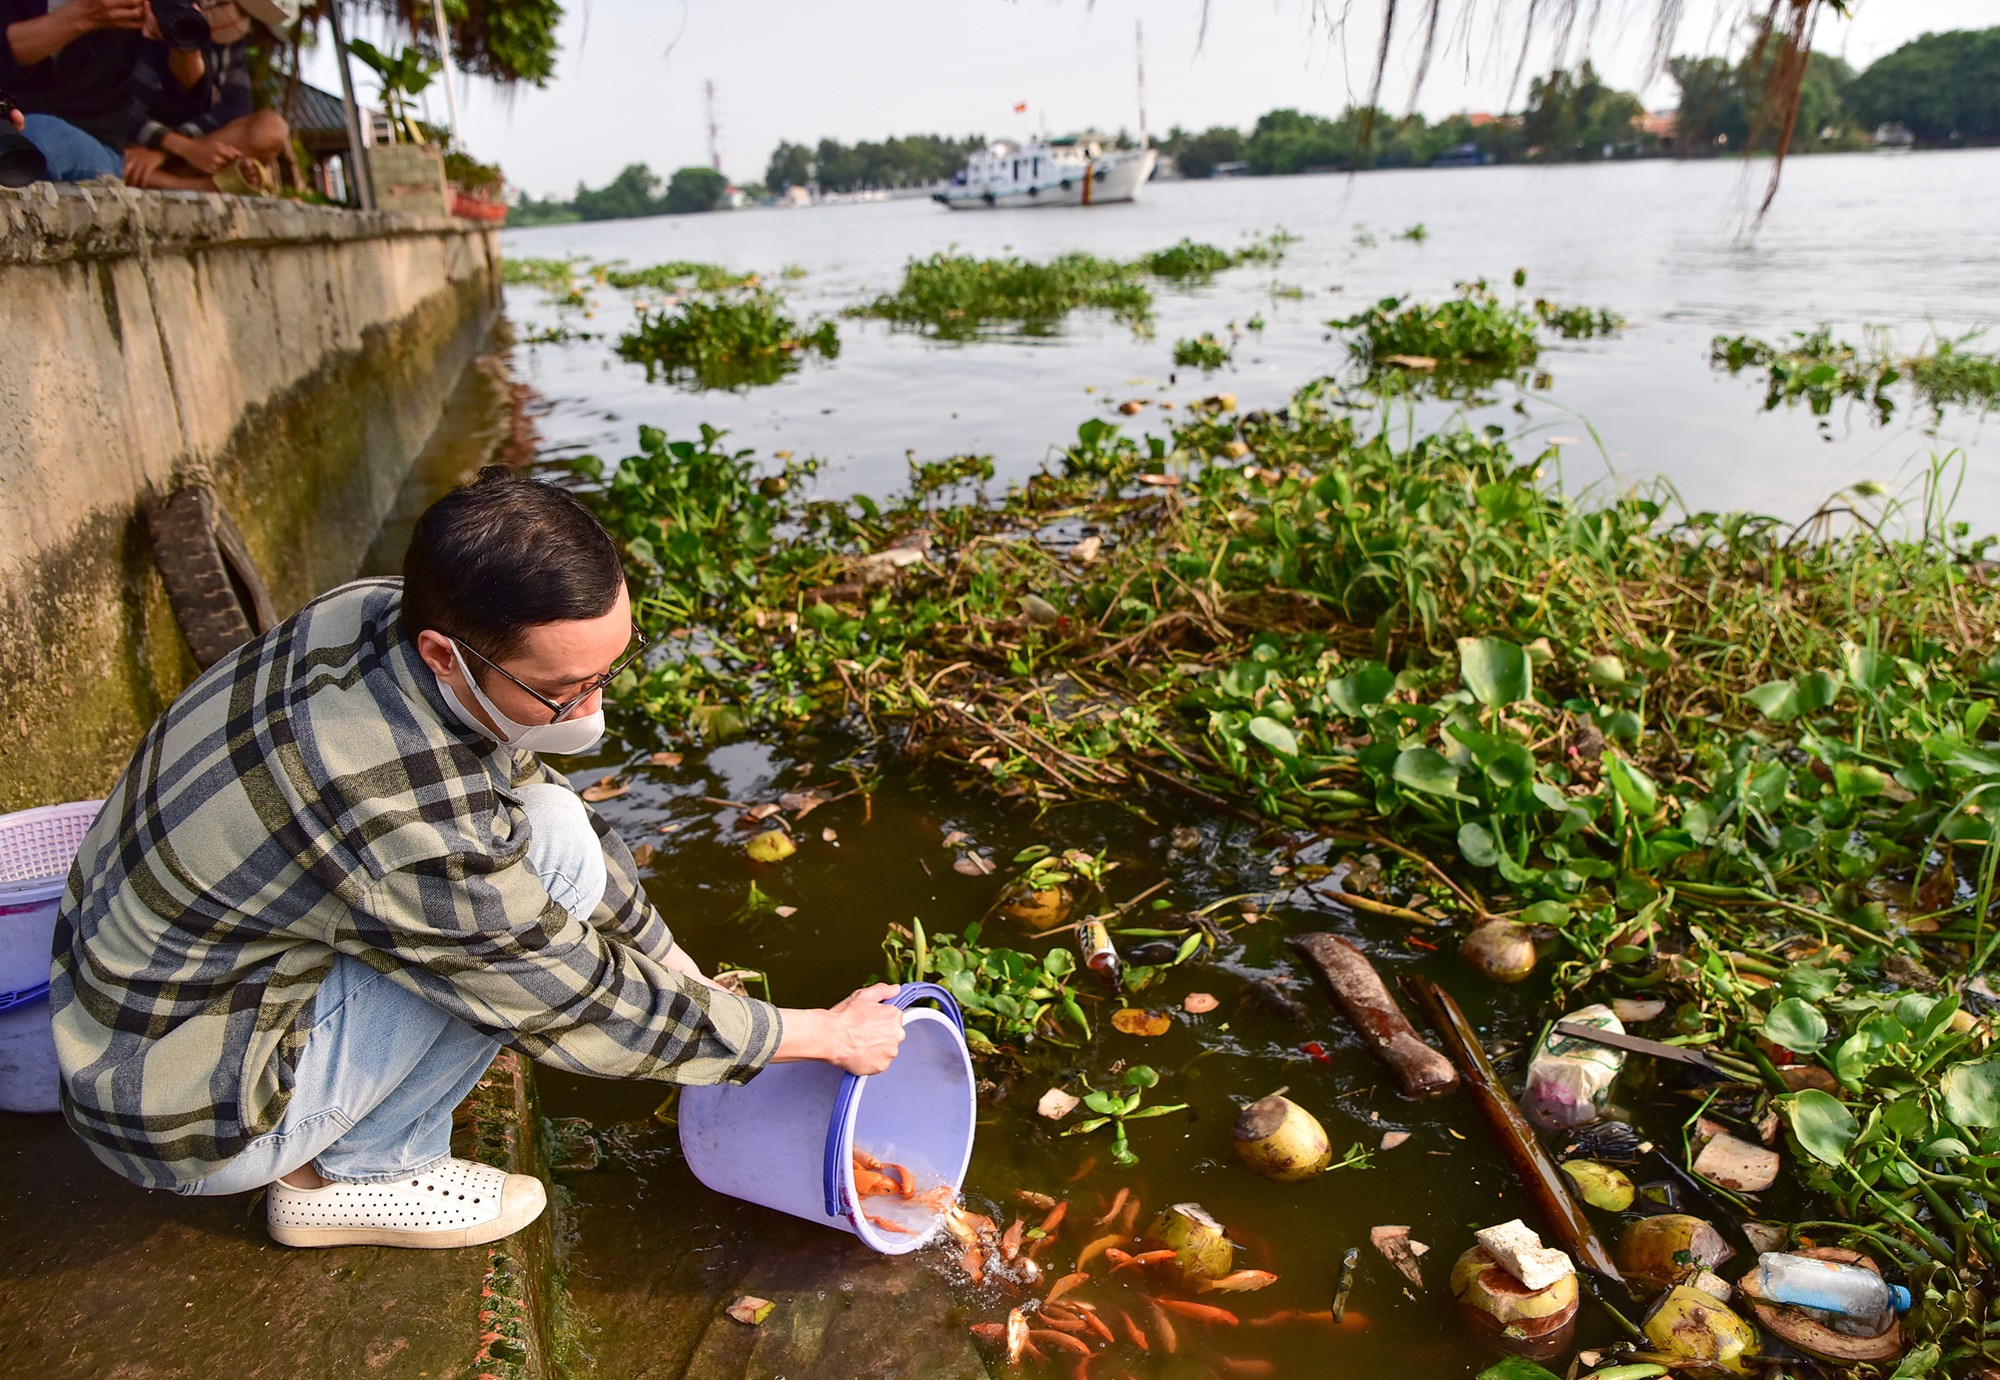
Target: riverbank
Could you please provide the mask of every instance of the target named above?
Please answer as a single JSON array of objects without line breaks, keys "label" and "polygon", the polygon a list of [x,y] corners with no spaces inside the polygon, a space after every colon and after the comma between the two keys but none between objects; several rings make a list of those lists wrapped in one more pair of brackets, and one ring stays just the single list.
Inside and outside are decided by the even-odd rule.
[{"label": "riverbank", "polygon": [[[653,672],[620,691],[628,753],[612,765],[629,827],[660,821],[663,874],[689,865],[751,891],[720,934],[753,934],[781,983],[814,951],[834,915],[848,947],[875,929],[888,973],[946,981],[969,1009],[990,1087],[970,1191],[999,1221],[1019,1188],[1095,1213],[1121,1184],[1155,1203],[1196,1197],[1240,1232],[1244,1263],[1277,1275],[1273,1305],[1322,1308],[1330,1248],[1383,1221],[1427,1220],[1423,1238],[1455,1254],[1465,1223],[1533,1213],[1474,1147],[1446,1146],[1499,1202],[1441,1205],[1387,1165],[1411,1162],[1375,1129],[1484,1138],[1448,1100],[1434,1114],[1368,1088],[1367,1055],[1344,1033],[1335,1086],[1309,1076],[1337,1029],[1315,1014],[1271,1019],[1270,1004],[1314,1011],[1283,935],[1332,927],[1391,969],[1413,958],[1475,1012],[1514,1076],[1542,1021],[1595,999],[1635,1002],[1635,1029],[1710,1052],[1724,1074],[1694,1087],[1632,1059],[1618,1106],[1683,1174],[1713,1134],[1774,1149],[1775,1184],[1711,1183],[1701,1213],[1815,1242],[1852,1241],[1920,1289],[1986,1288],[1996,1231],[1961,1157],[1990,1134],[1968,1090],[1989,1075],[1994,834],[1977,802],[1993,770],[1994,621],[1980,543],[1933,506],[1910,541],[1681,509],[1659,489],[1568,499],[1540,483],[1553,458],[1468,428],[1413,433],[1330,389],[1304,389],[1281,409],[1243,412],[1222,396],[1124,432],[1092,419],[1048,470],[984,503],[974,474],[937,472],[900,500],[836,504],[798,497],[797,474],[715,441],[646,445],[608,472],[600,508],[626,539],[645,620],[668,650]],[[1331,1122],[1359,1165],[1314,1196],[1312,1241],[1225,1154],[1228,1098],[1285,1084]],[[1023,878],[1028,889],[1070,888],[1077,914],[1105,912],[1129,967],[1116,999],[1080,970],[1033,998],[1003,976],[1071,946],[988,909]],[[1193,1105],[1133,1131],[1139,1169],[1107,1170],[1101,1144],[1062,1137],[1034,1111],[1043,1087],[1087,1091],[1139,1058],[1164,1070],[1157,1100]],[[1944,1306],[1910,1317],[1911,1343],[1945,1355],[1916,1374],[1969,1375],[1980,1319]],[[1473,930],[1494,927],[1535,956],[1535,975],[1508,987],[1455,953]],[[1393,1306],[1392,1335],[1352,1342],[1352,1361],[1450,1324],[1436,1296]],[[799,861],[730,864],[731,835],[749,823],[792,831]],[[1347,1340],[1304,1348],[1281,1332],[1196,1352],[1282,1367]],[[883,890],[912,852],[939,876],[928,904]],[[1005,1287],[960,1285],[978,1319],[1005,1314]],[[1430,1344],[1441,1375],[1477,1369],[1449,1346]],[[1861,1134],[1918,1093],[1926,1113]],[[872,798],[861,820],[827,806],[853,789]],[[907,843],[884,850],[876,791]],[[1374,1318],[1387,1305],[1377,1280],[1354,1298]],[[696,809],[680,755],[709,778]],[[1583,1341],[1602,1348],[1619,1330],[1598,1316]]]}]

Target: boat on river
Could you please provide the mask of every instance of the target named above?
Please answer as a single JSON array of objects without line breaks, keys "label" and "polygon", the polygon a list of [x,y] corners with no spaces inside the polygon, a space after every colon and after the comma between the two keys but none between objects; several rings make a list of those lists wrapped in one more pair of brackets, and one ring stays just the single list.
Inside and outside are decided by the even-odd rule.
[{"label": "boat on river", "polygon": [[973,156],[952,181],[933,195],[933,199],[951,209],[996,209],[1025,207],[1086,206],[1133,201],[1157,164],[1158,150],[1144,146],[1133,149],[1106,148],[1098,139],[1030,139],[1024,141],[1000,140]]}]

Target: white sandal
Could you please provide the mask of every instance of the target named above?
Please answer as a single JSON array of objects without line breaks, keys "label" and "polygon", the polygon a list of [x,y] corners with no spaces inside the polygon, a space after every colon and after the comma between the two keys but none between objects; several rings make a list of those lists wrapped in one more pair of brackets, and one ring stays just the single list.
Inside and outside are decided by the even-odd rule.
[{"label": "white sandal", "polygon": [[332,1182],[314,1190],[273,1182],[267,1191],[267,1230],[277,1243],[298,1247],[377,1245],[438,1249],[484,1244],[508,1236],[537,1219],[547,1202],[542,1181],[458,1158],[448,1158],[421,1173],[383,1183]]}]

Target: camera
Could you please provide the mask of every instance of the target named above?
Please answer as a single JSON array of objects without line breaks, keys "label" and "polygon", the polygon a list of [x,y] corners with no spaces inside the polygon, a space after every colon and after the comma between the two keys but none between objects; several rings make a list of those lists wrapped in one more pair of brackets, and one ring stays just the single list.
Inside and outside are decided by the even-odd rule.
[{"label": "camera", "polygon": [[156,0],[153,6],[154,18],[163,39],[171,48],[184,51],[196,49],[210,39],[210,27],[201,7],[193,0]]},{"label": "camera", "polygon": [[21,187],[47,178],[48,170],[45,158],[36,146],[13,128],[10,118],[17,107],[5,94],[0,94],[0,187]]}]

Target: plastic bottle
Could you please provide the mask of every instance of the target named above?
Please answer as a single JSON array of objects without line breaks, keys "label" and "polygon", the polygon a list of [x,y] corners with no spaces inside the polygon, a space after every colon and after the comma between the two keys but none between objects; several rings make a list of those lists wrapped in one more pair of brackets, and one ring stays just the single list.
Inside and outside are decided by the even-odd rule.
[{"label": "plastic bottle", "polygon": [[1115,987],[1120,984],[1122,965],[1105,923],[1091,918],[1080,925],[1077,933],[1079,950],[1087,967]]},{"label": "plastic bottle", "polygon": [[1887,1328],[1891,1312],[1905,1312],[1913,1302],[1907,1289],[1890,1283],[1867,1268],[1786,1253],[1768,1252],[1760,1254],[1754,1278],[1754,1292],[1768,1300],[1835,1316],[1840,1330],[1865,1335],[1874,1335]]}]

